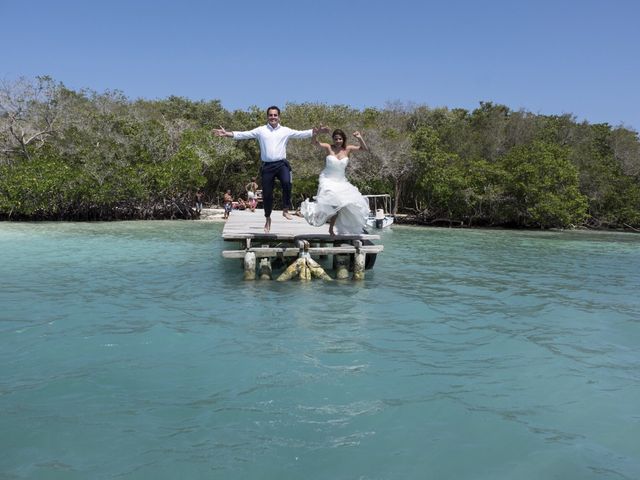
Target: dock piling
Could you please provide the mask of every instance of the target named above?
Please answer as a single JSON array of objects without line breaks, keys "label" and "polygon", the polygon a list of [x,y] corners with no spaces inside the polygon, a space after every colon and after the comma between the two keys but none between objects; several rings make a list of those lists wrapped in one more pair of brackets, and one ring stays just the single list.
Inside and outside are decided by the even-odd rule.
[{"label": "dock piling", "polygon": [[256,257],[255,252],[247,251],[244,257],[244,280],[255,280],[256,274]]},{"label": "dock piling", "polygon": [[271,262],[269,257],[265,257],[260,260],[259,273],[260,274],[259,278],[262,280],[268,280],[272,279],[272,269]]}]

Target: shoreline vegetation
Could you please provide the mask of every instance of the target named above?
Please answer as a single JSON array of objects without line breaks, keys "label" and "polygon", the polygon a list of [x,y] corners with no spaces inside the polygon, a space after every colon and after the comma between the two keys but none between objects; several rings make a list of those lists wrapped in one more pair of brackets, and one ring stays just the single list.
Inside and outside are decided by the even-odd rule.
[{"label": "shoreline vegetation", "polygon": [[[371,150],[351,159],[348,176],[363,194],[390,193],[399,223],[434,226],[523,228],[606,229],[640,232],[640,140],[637,132],[627,127],[579,122],[571,114],[542,115],[482,101],[475,110],[396,103],[389,103],[383,108],[354,109],[348,106],[311,103],[286,104],[282,110],[282,124],[298,129],[321,124],[352,131],[361,130]],[[196,101],[174,96],[159,100],[130,99],[117,91],[72,90],[48,77],[0,82],[0,220],[71,220],[196,219],[195,194],[201,190],[205,205],[221,205],[222,193],[230,188],[234,197],[246,197],[244,186],[259,172],[260,158],[257,142],[226,142],[210,133],[221,124],[230,130],[248,130],[265,123],[265,106],[233,111],[224,110],[219,100]],[[288,149],[294,177],[294,205],[315,194],[323,159],[308,141],[291,141]]]}]

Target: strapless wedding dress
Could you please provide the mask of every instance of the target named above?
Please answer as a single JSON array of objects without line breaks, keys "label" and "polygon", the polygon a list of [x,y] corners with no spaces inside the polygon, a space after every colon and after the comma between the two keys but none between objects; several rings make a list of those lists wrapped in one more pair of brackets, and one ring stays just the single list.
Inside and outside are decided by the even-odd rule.
[{"label": "strapless wedding dress", "polygon": [[316,226],[323,226],[328,220],[339,212],[334,228],[336,234],[362,234],[369,212],[368,201],[361,195],[358,189],[347,180],[345,173],[349,158],[339,159],[333,155],[328,155],[326,159],[326,166],[320,174],[318,191],[312,202],[308,198],[300,205],[300,211],[309,224]]}]

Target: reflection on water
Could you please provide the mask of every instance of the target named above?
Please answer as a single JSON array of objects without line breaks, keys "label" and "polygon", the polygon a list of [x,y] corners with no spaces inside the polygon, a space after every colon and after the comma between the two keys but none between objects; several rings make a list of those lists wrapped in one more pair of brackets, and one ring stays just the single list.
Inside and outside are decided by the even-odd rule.
[{"label": "reflection on water", "polygon": [[371,479],[476,478],[533,479],[639,478],[640,326],[640,237],[624,234],[426,229],[399,226],[383,234],[385,249],[363,283],[243,282],[240,261],[222,259],[221,225],[203,222],[121,222],[0,224],[0,441],[2,478],[356,478]]}]

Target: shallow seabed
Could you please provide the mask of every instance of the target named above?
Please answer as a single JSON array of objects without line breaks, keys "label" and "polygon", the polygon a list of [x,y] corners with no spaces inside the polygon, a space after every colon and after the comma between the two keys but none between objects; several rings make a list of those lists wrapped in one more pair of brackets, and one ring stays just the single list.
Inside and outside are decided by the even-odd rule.
[{"label": "shallow seabed", "polygon": [[638,479],[640,468],[640,236],[626,234],[428,229],[398,226],[382,235],[385,249],[364,282],[243,282],[240,260],[223,260],[220,222],[0,223],[0,478],[7,479],[457,479]]}]

